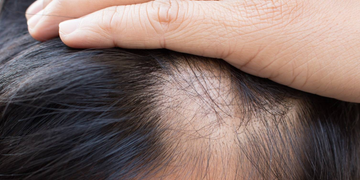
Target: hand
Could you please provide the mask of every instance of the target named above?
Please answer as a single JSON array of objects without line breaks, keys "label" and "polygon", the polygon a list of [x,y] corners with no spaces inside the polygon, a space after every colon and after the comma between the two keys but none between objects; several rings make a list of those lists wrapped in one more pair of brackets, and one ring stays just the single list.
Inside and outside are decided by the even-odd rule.
[{"label": "hand", "polygon": [[[30,18],[29,23],[29,30],[35,39],[44,40],[54,37],[58,34],[57,23],[70,18],[57,18],[65,16],[75,18],[60,24],[60,36],[64,43],[71,47],[78,48],[107,48],[111,47],[136,48],[164,48],[187,53],[223,59],[240,69],[254,75],[264,77],[285,85],[308,92],[349,101],[360,102],[360,1],[356,0],[343,1],[337,0],[276,0],[200,1],[158,0],[149,2],[131,1],[140,4],[123,6],[131,0],[105,0],[101,1],[91,0],[53,0],[37,15]],[[36,16],[41,18],[35,26],[30,24]]]}]

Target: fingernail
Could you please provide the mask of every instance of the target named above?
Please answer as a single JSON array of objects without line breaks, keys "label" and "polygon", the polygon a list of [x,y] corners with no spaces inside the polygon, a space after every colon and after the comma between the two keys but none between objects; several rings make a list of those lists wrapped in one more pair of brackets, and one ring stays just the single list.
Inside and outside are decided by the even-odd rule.
[{"label": "fingernail", "polygon": [[62,35],[68,35],[75,31],[78,27],[81,21],[80,19],[75,19],[71,20],[65,21],[61,23],[60,22],[59,29],[59,30]]},{"label": "fingernail", "polygon": [[30,19],[27,23],[29,28],[29,29],[33,29],[38,23],[42,17],[43,15],[43,10],[42,10],[39,12],[31,18]]},{"label": "fingernail", "polygon": [[26,16],[27,20],[28,20],[36,14],[43,9],[43,0],[38,0],[32,4],[26,11]]}]

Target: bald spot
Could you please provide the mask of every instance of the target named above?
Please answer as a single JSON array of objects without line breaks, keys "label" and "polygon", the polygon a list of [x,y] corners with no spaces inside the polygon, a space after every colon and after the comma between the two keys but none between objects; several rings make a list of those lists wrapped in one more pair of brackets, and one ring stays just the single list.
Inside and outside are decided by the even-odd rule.
[{"label": "bald spot", "polygon": [[[164,169],[159,173],[155,179],[184,179],[188,180],[195,179],[207,179],[211,180],[224,179],[258,179],[260,173],[249,159],[253,155],[250,139],[254,140],[253,136],[258,140],[263,142],[268,140],[267,136],[271,133],[271,137],[280,136],[279,132],[288,131],[288,127],[294,127],[297,103],[293,101],[288,101],[295,105],[289,109],[282,109],[276,111],[287,111],[282,119],[286,119],[280,127],[276,122],[264,122],[259,119],[281,119],[265,113],[251,115],[251,117],[245,116],[245,112],[242,106],[240,96],[237,92],[237,85],[234,81],[226,68],[219,68],[218,64],[211,62],[200,62],[193,66],[192,61],[189,61],[170,68],[170,73],[158,75],[163,78],[159,88],[160,92],[158,109],[162,117],[160,124],[165,131],[162,138],[167,147],[166,153],[170,160]],[[257,150],[267,153],[271,147],[265,146]],[[284,141],[281,148],[278,148],[280,155],[286,146]],[[273,132],[269,132],[267,127],[271,127]],[[285,151],[291,151],[291,149],[285,149]]]}]

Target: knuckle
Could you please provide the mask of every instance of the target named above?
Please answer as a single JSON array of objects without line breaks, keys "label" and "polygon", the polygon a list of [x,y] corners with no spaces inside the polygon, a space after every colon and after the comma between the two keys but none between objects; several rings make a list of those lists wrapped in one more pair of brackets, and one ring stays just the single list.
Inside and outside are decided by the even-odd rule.
[{"label": "knuckle", "polygon": [[119,7],[111,7],[104,9],[100,11],[101,17],[100,21],[99,26],[103,31],[112,34],[114,31],[115,33],[115,28],[117,27],[118,19],[119,15],[117,9]]},{"label": "knuckle", "polygon": [[173,0],[157,0],[150,3],[148,9],[148,16],[149,20],[153,27],[158,33],[163,34],[170,31],[174,31],[178,26],[183,19],[184,15],[184,6],[177,1]]}]

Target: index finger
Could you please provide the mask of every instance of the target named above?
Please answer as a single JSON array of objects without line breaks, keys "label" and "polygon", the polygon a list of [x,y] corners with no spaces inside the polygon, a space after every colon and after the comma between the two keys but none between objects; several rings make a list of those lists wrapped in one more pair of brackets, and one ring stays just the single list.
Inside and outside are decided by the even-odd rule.
[{"label": "index finger", "polygon": [[81,17],[90,13],[109,7],[119,5],[127,5],[131,4],[142,3],[150,1],[151,0],[87,0],[38,0],[29,7],[26,13],[26,17],[28,18],[28,26],[30,34],[37,40],[44,41],[58,36],[58,26],[61,22],[72,19]]}]

